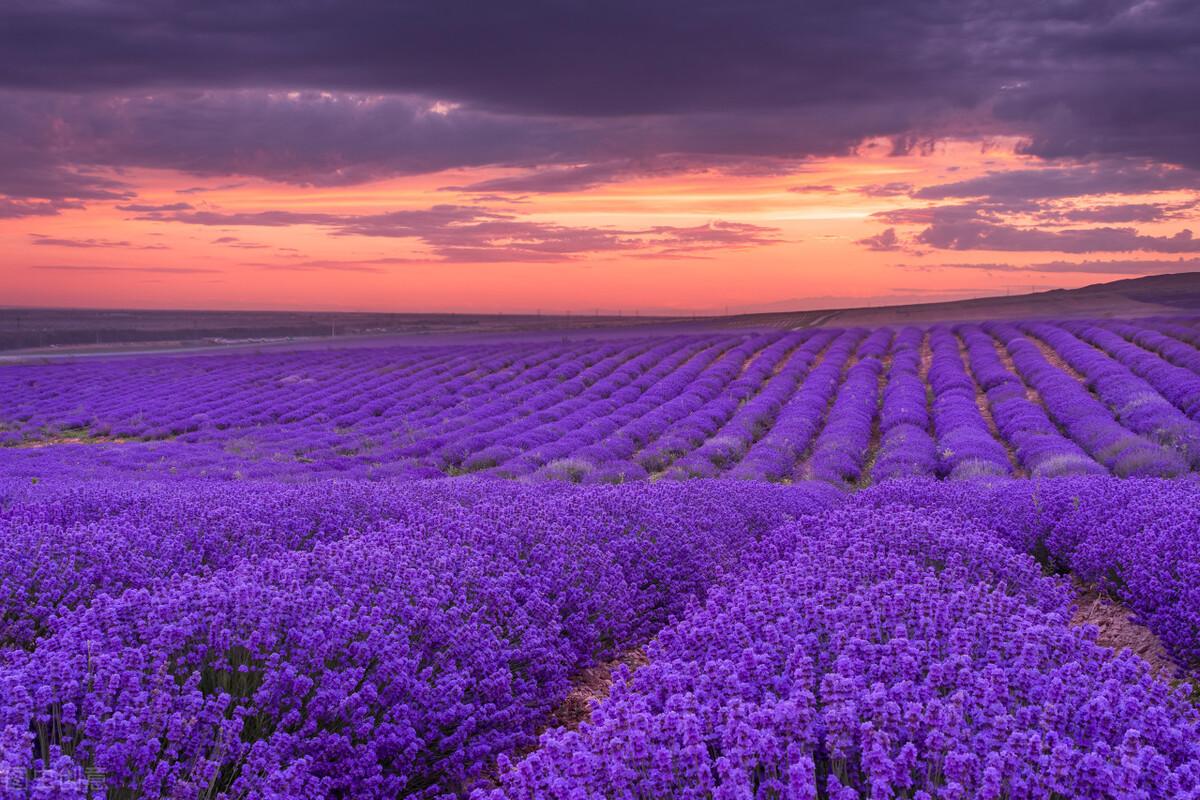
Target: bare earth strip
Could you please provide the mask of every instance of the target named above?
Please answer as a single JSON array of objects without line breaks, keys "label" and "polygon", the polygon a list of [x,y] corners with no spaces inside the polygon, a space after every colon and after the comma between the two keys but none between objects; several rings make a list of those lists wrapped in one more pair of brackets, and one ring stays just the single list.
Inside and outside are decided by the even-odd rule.
[{"label": "bare earth strip", "polygon": [[860,360],[860,351],[865,337],[859,341],[843,366],[836,387],[830,396],[821,416],[821,424],[814,430],[814,434],[805,451],[797,461],[798,465],[793,474],[795,480],[813,480],[812,473],[811,459],[815,451],[817,443],[828,422],[830,413],[837,399],[839,393],[851,368]]},{"label": "bare earth strip", "polygon": [[932,351],[928,331],[921,340],[920,355],[919,377],[923,385],[928,386],[928,375],[932,362]]},{"label": "bare earth strip", "polygon": [[1160,639],[1148,628],[1134,621],[1130,611],[1107,595],[1077,579],[1073,580],[1078,597],[1078,604],[1071,624],[1078,626],[1090,624],[1099,628],[1097,643],[1118,652],[1124,649],[1129,649],[1148,663],[1153,674],[1164,680],[1171,680],[1179,674],[1179,668],[1168,654]]},{"label": "bare earth strip", "polygon": [[1035,345],[1049,363],[1066,373],[1081,384],[1086,389],[1091,390],[1087,378],[1071,366],[1047,343],[1033,334],[1022,332],[1028,341]]},{"label": "bare earth strip", "polygon": [[890,376],[894,355],[890,349],[882,359],[876,390],[876,403],[866,455],[860,475],[858,486],[865,487],[871,484],[874,467],[879,455],[882,438],[881,419],[884,395]]},{"label": "bare earth strip", "polygon": [[550,727],[559,726],[574,730],[584,723],[589,721],[595,705],[607,698],[611,690],[614,672],[622,665],[628,667],[630,673],[650,663],[642,647],[625,652],[617,658],[599,664],[581,672],[572,680],[573,687],[561,704],[551,712],[552,723]]},{"label": "bare earth strip", "polygon": [[[608,697],[611,691],[614,673],[624,664],[631,673],[650,663],[643,648],[639,647],[625,652],[615,659],[603,662],[582,671],[572,678],[572,688],[565,699],[551,711],[547,724],[541,727],[537,733],[538,737],[552,728],[559,727],[574,730],[589,721],[596,705]],[[518,762],[539,749],[539,741],[519,749],[512,753],[512,762]],[[484,777],[483,786],[494,789],[500,785],[499,774],[495,770]]]},{"label": "bare earth strip", "polygon": [[[993,338],[993,346],[997,353],[999,358],[1006,370],[1016,377],[1022,382],[1027,400],[1040,406],[1045,410],[1045,406],[1039,393],[1031,385],[1026,382],[1017,368],[1007,348],[999,341]],[[1048,410],[1046,415],[1050,416]]]},{"label": "bare earth strip", "polygon": [[121,444],[136,440],[131,438],[111,437],[71,436],[63,436],[32,440],[9,446],[19,449],[39,449],[52,446],[72,444]]},{"label": "bare earth strip", "polygon": [[960,360],[964,363],[967,374],[975,387],[975,403],[992,437],[1003,446],[1010,462],[1010,468],[1013,475],[1020,478],[1028,477],[1028,472],[1021,462],[1013,445],[999,430],[991,411],[990,400],[979,383],[972,368],[968,350],[964,341],[961,336],[955,333],[955,338],[958,344]]}]

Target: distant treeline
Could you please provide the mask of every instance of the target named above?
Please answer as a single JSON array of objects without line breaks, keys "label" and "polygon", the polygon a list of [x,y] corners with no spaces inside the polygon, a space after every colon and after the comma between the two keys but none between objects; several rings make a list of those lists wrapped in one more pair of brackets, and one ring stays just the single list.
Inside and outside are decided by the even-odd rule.
[{"label": "distant treeline", "polygon": [[[360,312],[305,313],[301,312],[180,311],[121,311],[54,309],[0,309],[0,351],[55,346],[108,345],[223,339],[237,340],[384,334],[421,334],[453,332],[534,330],[631,324],[636,318],[592,315],[396,314]],[[654,321],[652,317],[637,318],[640,322]]]},{"label": "distant treeline", "polygon": [[148,343],[155,342],[205,340],[218,338],[233,339],[331,336],[330,325],[315,326],[283,326],[269,327],[151,329],[123,328],[88,330],[54,329],[32,329],[0,332],[0,350],[7,350],[43,347],[54,345],[64,346],[98,344]]}]

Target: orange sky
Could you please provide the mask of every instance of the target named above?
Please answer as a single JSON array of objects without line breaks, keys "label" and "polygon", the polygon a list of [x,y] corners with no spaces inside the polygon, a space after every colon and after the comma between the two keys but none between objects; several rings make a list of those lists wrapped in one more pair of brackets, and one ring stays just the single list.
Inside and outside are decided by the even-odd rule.
[{"label": "orange sky", "polygon": [[[187,202],[197,211],[257,213],[264,210],[342,215],[374,214],[446,204],[479,205],[511,214],[516,220],[570,228],[645,231],[656,226],[693,227],[718,221],[768,227],[773,243],[721,247],[653,258],[654,248],[574,253],[552,262],[447,263],[418,239],[339,234],[326,225],[249,226],[201,225],[134,219],[140,214],[117,209],[118,202],[94,202],[56,216],[0,220],[0,305],[413,311],[680,312],[711,313],[947,299],[1092,283],[1124,276],[1066,272],[1019,274],[936,267],[961,262],[1024,264],[1082,257],[1040,252],[930,252],[919,247],[875,252],[857,242],[890,227],[870,216],[876,212],[929,205],[903,194],[873,198],[860,191],[863,186],[897,183],[928,186],[1037,163],[1014,154],[1014,141],[1001,141],[985,147],[976,142],[944,142],[929,153],[891,156],[883,144],[865,146],[856,156],[805,163],[787,174],[741,175],[713,171],[623,181],[576,192],[480,199],[477,194],[439,190],[513,174],[499,169],[460,171],[337,188],[304,188],[235,177],[209,180],[169,171],[125,172],[121,178],[137,187],[136,204],[148,206]],[[1186,225],[1178,221],[1138,226],[1142,233],[1173,234]],[[198,186],[208,191],[179,193]]]}]

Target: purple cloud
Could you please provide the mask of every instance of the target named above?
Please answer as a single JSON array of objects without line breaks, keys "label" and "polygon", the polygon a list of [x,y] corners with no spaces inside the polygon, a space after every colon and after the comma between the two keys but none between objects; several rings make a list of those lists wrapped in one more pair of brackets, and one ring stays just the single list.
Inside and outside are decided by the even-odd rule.
[{"label": "purple cloud", "polygon": [[83,272],[121,273],[162,273],[195,274],[222,273],[222,270],[209,268],[195,267],[145,266],[80,265],[75,264],[42,264],[29,267],[35,270]]},{"label": "purple cloud", "polygon": [[[746,4],[735,0],[624,0],[579,4],[477,3],[468,8],[420,0],[348,0],[344,3],[184,2],[18,0],[5,8],[0,53],[0,216],[47,216],[91,202],[136,202],[122,171],[135,168],[170,169],[205,178],[245,176],[306,186],[342,185],[457,168],[509,167],[525,173],[470,186],[481,193],[574,191],[656,170],[779,169],[804,158],[852,154],[867,137],[886,137],[905,153],[947,136],[1024,136],[1026,152],[1044,158],[1073,160],[1058,171],[1020,170],[919,190],[930,201],[987,197],[998,205],[1088,194],[1198,187],[1196,175],[1163,167],[1170,163],[1200,169],[1200,47],[1200,19],[1193,0],[1014,0],[1004,4],[934,0]],[[901,184],[862,188],[880,197],[905,193]]]},{"label": "purple cloud", "polygon": [[18,218],[56,216],[64,209],[73,208],[81,208],[82,204],[75,202],[53,201],[41,201],[0,197],[0,219],[14,219]]},{"label": "purple cloud", "polygon": [[254,262],[243,265],[270,271],[289,271],[302,272],[325,271],[343,271],[369,273],[380,273],[384,272],[381,265],[419,263],[413,259],[388,259],[352,260],[343,261],[331,260],[311,260],[299,262]]},{"label": "purple cloud", "polygon": [[861,186],[856,189],[860,194],[871,197],[889,197],[907,195],[911,193],[914,187],[911,183],[903,182],[889,182],[887,183]]},{"label": "purple cloud", "polygon": [[1003,205],[1040,200],[1110,194],[1139,194],[1171,190],[1200,188],[1200,175],[1191,170],[1172,168],[1159,164],[1124,161],[1105,161],[1100,163],[997,171],[961,181],[924,187],[914,192],[913,196],[919,199],[942,200],[958,198],[984,198],[994,204]]},{"label": "purple cloud", "polygon": [[468,10],[420,0],[287,4],[213,2],[199,5],[180,0],[131,5],[117,0],[96,0],[82,7],[67,0],[40,0],[7,7],[0,37],[0,83],[22,90],[130,93],[178,88],[313,87],[378,96],[408,94],[528,117],[621,118],[723,112],[729,116],[768,118],[774,109],[815,111],[809,121],[835,132],[847,116],[872,121],[875,134],[893,135],[908,148],[939,131],[946,118],[930,112],[959,112],[968,131],[984,109],[994,109],[998,124],[1030,137],[1029,151],[1051,157],[1112,153],[1148,155],[1159,160],[1196,163],[1199,23],[1192,0],[1077,0],[989,3],[924,0],[810,4],[783,3],[747,5],[731,0],[666,0],[650,4],[627,0],[593,4],[473,4]]},{"label": "purple cloud", "polygon": [[191,204],[184,202],[171,203],[155,205],[149,204],[118,204],[116,208],[123,211],[137,213],[169,212],[189,210],[193,208]]},{"label": "purple cloud", "polygon": [[1200,252],[1200,239],[1194,238],[1192,231],[1187,228],[1171,236],[1142,235],[1135,228],[1117,228],[1111,227],[1058,230],[1046,230],[975,221],[935,223],[917,235],[917,242],[938,249],[1012,251],[1047,251],[1072,253],[1145,251],[1150,252],[1179,253]]},{"label": "purple cloud", "polygon": [[1153,222],[1186,217],[1195,209],[1196,203],[1173,204],[1155,203],[1130,203],[1058,210],[1053,209],[1043,212],[1042,216],[1048,219],[1072,222],[1104,223]]},{"label": "purple cloud", "polygon": [[517,175],[485,180],[461,186],[442,187],[446,191],[485,193],[555,193],[581,191],[637,174],[638,170],[626,161],[595,164],[545,167]]},{"label": "purple cloud", "polygon": [[888,228],[879,234],[859,240],[856,243],[871,250],[878,251],[893,251],[901,249],[901,244],[894,228]]},{"label": "purple cloud", "polygon": [[251,212],[192,211],[149,214],[138,219],[220,227],[248,226],[273,227],[312,225],[328,229],[333,235],[413,239],[431,248],[433,260],[458,262],[565,261],[587,254],[610,252],[630,252],[661,257],[686,256],[710,250],[764,246],[780,242],[777,228],[717,220],[697,227],[661,226],[629,230],[595,227],[574,227],[530,221],[482,207],[444,204],[424,209],[403,210],[374,214],[339,214],[274,210]]},{"label": "purple cloud", "polygon": [[992,272],[1024,272],[1053,274],[1062,273],[1072,273],[1118,275],[1146,275],[1200,271],[1200,257],[1175,260],[1087,260],[1080,262],[1058,261],[1042,262],[1024,265],[1004,263],[945,263],[933,265],[897,265],[922,270],[934,268],[949,269],[978,270]]},{"label": "purple cloud", "polygon": [[31,244],[39,246],[47,246],[84,249],[109,248],[161,250],[169,249],[166,245],[158,244],[134,244],[126,240],[114,240],[94,238],[74,239],[48,236],[35,233],[30,234]]},{"label": "purple cloud", "polygon": [[838,192],[838,188],[831,184],[807,184],[791,187],[787,190],[790,192],[805,194],[812,193],[821,194]]},{"label": "purple cloud", "polygon": [[270,245],[245,241],[235,236],[223,236],[212,240],[211,244],[220,244],[242,249],[270,249]]},{"label": "purple cloud", "polygon": [[214,187],[188,187],[174,190],[176,194],[187,195],[192,195],[218,191],[223,191],[236,189],[246,185],[240,182],[222,184]]}]

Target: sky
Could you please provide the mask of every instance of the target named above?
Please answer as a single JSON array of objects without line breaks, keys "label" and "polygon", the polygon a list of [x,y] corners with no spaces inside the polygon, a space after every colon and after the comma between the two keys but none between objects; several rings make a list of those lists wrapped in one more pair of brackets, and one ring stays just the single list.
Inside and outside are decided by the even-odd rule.
[{"label": "sky", "polygon": [[1200,269],[1200,11],[1194,0],[588,0],[292,0],[7,0],[0,9],[0,306],[663,314],[749,312],[944,300],[1076,286],[1133,276]]}]

